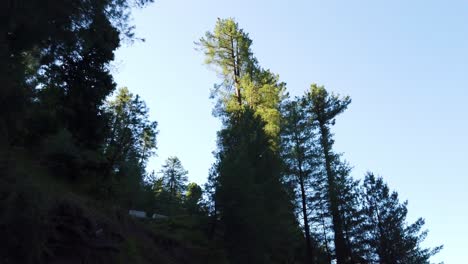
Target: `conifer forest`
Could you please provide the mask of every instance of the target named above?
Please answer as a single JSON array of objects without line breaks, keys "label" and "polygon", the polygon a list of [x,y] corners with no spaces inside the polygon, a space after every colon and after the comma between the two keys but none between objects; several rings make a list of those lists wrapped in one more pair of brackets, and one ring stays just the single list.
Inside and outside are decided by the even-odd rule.
[{"label": "conifer forest", "polygon": [[[132,87],[116,85],[114,60],[120,46],[136,49],[144,42],[132,15],[151,6],[157,9],[159,1],[147,0],[2,0],[0,5],[0,196],[0,263],[190,263],[263,264],[430,264],[443,248],[444,241],[438,241],[438,246],[428,246],[425,239],[431,236],[422,214],[419,218],[408,217],[410,202],[385,180],[392,176],[369,171],[363,175],[356,174],[347,158],[353,154],[343,153],[336,146],[340,138],[335,126],[347,118],[346,112],[354,107],[353,94],[343,94],[316,81],[311,73],[309,85],[297,96],[282,78],[260,59],[258,46],[254,46],[255,34],[249,34],[250,25],[237,18],[228,16],[218,18],[190,43],[200,68],[216,80],[212,87],[191,87],[212,101],[212,114],[199,119],[214,118],[220,125],[218,131],[211,131],[216,144],[211,167],[201,181],[195,181],[179,155],[163,156],[159,153],[160,133],[172,134],[161,126],[149,106],[153,98],[138,95]],[[185,136],[197,142],[190,132],[193,128],[187,126]],[[156,169],[150,165],[156,157],[162,164]],[[153,85],[155,89],[178,89]],[[158,77],[148,76],[148,84]],[[160,42],[168,41],[161,35]],[[378,158],[368,153],[369,159]]]}]

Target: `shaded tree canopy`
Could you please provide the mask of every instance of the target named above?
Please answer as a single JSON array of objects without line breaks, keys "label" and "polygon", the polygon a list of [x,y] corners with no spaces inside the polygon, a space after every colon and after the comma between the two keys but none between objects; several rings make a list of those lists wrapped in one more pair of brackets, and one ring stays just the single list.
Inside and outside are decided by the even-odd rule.
[{"label": "shaded tree canopy", "polygon": [[[133,39],[133,27],[129,24],[130,6],[143,6],[152,0],[107,0],[87,1],[81,0],[65,1],[51,0],[46,3],[29,0],[25,1],[3,1],[0,5],[0,75],[3,85],[0,95],[0,131],[5,144],[20,144],[29,137],[35,137],[38,133],[52,128],[46,127],[37,132],[38,127],[30,128],[29,118],[39,118],[25,113],[38,103],[42,113],[48,116],[49,123],[63,123],[81,144],[94,148],[103,141],[103,116],[100,107],[106,98],[113,90],[115,86],[107,65],[114,57],[114,50],[119,46],[121,38]],[[50,121],[52,112],[55,117]]]},{"label": "shaded tree canopy", "polygon": [[217,209],[224,227],[224,237],[231,260],[235,263],[266,263],[288,261],[293,255],[299,234],[289,198],[281,180],[279,155],[270,148],[269,136],[264,132],[264,122],[248,108],[241,112],[235,113],[229,124],[219,132],[218,145],[217,181],[216,188]]},{"label": "shaded tree canopy", "polygon": [[372,253],[369,257],[370,263],[430,263],[430,257],[434,255],[442,249],[442,246],[431,249],[421,247],[421,243],[427,235],[427,231],[421,230],[424,224],[424,220],[420,218],[413,223],[408,225],[406,222],[407,212],[407,201],[400,203],[397,192],[391,192],[386,184],[381,177],[376,177],[370,172],[366,174],[363,186],[363,204],[366,220],[365,224],[368,234],[368,246],[372,249]]},{"label": "shaded tree canopy", "polygon": [[188,171],[184,169],[180,160],[177,157],[173,156],[168,158],[162,166],[162,168],[160,172],[163,184],[169,192],[172,197],[175,198],[183,193],[186,189],[188,179],[187,177]]},{"label": "shaded tree canopy", "polygon": [[110,130],[106,138],[105,151],[111,165],[118,161],[126,158],[126,154],[131,150],[136,155],[142,165],[144,165],[148,158],[154,154],[156,150],[157,122],[149,120],[149,111],[144,101],[142,101],[138,95],[134,95],[129,92],[128,88],[125,87],[118,90],[114,98],[107,103],[107,110],[109,114],[109,124]]},{"label": "shaded tree canopy", "polygon": [[192,182],[187,185],[187,188],[185,200],[185,205],[189,213],[192,214],[200,213],[201,208],[200,207],[200,203],[202,198],[203,192],[202,188],[197,184]]}]

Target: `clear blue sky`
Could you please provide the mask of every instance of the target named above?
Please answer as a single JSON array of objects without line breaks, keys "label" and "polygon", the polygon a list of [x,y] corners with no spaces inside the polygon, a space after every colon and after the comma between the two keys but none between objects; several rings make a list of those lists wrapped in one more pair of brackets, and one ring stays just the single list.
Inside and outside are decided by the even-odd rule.
[{"label": "clear blue sky", "polygon": [[213,103],[209,98],[209,89],[218,81],[216,74],[203,65],[203,56],[195,50],[193,42],[214,26],[217,17],[234,17],[253,39],[253,49],[262,66],[279,74],[293,96],[301,94],[314,82],[325,85],[329,90],[351,96],[353,101],[348,111],[339,118],[334,129],[336,142],[335,148],[354,166],[353,176],[360,178],[366,171],[370,170],[384,177],[391,187],[399,191],[401,199],[409,199],[409,215],[412,220],[420,216],[424,217],[430,232],[425,244],[431,246],[445,244],[445,249],[433,260],[453,264],[468,263],[468,230],[467,166],[468,132],[468,1],[395,0],[391,1],[252,1],[199,0],[195,1],[157,0],[154,4],[133,14],[137,35],[147,40],[123,47],[117,52],[115,78],[119,86],[128,86],[131,91],[141,95],[151,109],[151,117],[159,122],[158,157],[151,160],[148,168],[158,170],[163,160],[172,155],[177,155],[189,172],[190,180],[200,183],[205,182],[211,162],[219,123],[211,114]]}]

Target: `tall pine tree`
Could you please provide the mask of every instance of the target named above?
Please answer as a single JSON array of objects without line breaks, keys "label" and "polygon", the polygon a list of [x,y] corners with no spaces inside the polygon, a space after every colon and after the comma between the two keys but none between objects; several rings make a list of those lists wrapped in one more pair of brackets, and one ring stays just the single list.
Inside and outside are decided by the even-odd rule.
[{"label": "tall pine tree", "polygon": [[332,225],[334,236],[334,245],[337,264],[344,264],[353,263],[351,249],[346,240],[345,231],[345,225],[342,213],[340,209],[341,199],[341,190],[338,181],[338,174],[339,156],[333,152],[333,142],[332,135],[330,128],[335,122],[336,116],[344,111],[351,101],[349,97],[340,98],[338,95],[330,94],[324,88],[313,84],[310,90],[304,98],[306,106],[311,118],[318,128],[320,152],[322,163],[326,177],[326,194],[328,205],[328,209],[332,219]]},{"label": "tall pine tree", "polygon": [[310,186],[310,181],[316,166],[316,156],[314,153],[314,142],[315,136],[312,124],[307,118],[307,114],[299,98],[292,100],[285,103],[282,109],[283,115],[283,120],[281,138],[281,143],[282,157],[285,163],[285,172],[287,176],[287,181],[292,184],[295,191],[294,201],[296,199],[300,209],[300,217],[304,229],[306,250],[306,263],[316,263],[314,253],[314,248],[309,219],[310,210],[308,200],[308,193]]},{"label": "tall pine tree", "polygon": [[218,136],[218,144],[217,161],[211,175],[210,186],[216,188],[211,195],[214,199],[214,219],[220,218],[225,230],[224,237],[232,263],[269,263],[283,262],[294,256],[293,245],[298,233],[297,224],[294,218],[292,206],[281,177],[281,161],[278,150],[280,121],[280,106],[283,99],[284,83],[279,82],[278,76],[260,67],[251,50],[252,41],[233,19],[218,19],[214,31],[206,33],[205,37],[200,39],[198,44],[206,56],[206,63],[215,68],[222,80],[221,84],[215,86],[213,95],[219,100],[214,112],[222,118],[224,126]]}]

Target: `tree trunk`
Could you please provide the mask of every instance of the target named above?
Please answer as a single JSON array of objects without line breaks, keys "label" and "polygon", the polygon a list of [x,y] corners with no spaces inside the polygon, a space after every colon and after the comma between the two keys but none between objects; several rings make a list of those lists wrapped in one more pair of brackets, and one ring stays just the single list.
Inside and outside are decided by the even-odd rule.
[{"label": "tree trunk", "polygon": [[231,36],[230,42],[231,40],[231,51],[232,49],[231,57],[233,62],[234,80],[235,89],[237,100],[240,107],[242,104],[242,100],[240,88],[240,82],[239,77],[240,79],[240,73],[239,71],[237,58],[239,55],[240,54],[236,54],[234,46],[234,41],[232,37]]},{"label": "tree trunk", "polygon": [[[305,191],[305,185],[304,180],[305,176],[302,168],[303,166],[303,159],[302,152],[299,152],[297,158],[299,173],[298,177],[300,185],[301,193],[301,197],[302,209],[304,229],[305,234],[306,246],[306,259],[305,263],[309,263],[313,264],[316,262],[314,258],[315,258],[313,250],[310,232],[309,220],[307,216],[307,199]],[[294,139],[298,148],[300,145],[297,134],[296,134]]]},{"label": "tree trunk", "polygon": [[302,203],[303,221],[305,234],[306,244],[306,263],[311,263],[311,264],[315,263],[314,257],[311,240],[310,233],[309,221],[307,216],[306,197],[304,183],[303,175],[301,167],[300,168],[300,173],[299,180],[300,178],[301,197]]},{"label": "tree trunk", "polygon": [[335,255],[336,253],[337,264],[351,264],[352,262],[350,254],[345,242],[343,226],[343,222],[340,215],[339,208],[339,201],[336,188],[335,180],[335,176],[332,170],[332,158],[330,154],[330,147],[328,143],[329,134],[328,129],[323,121],[319,121],[321,136],[321,143],[325,160],[325,164],[327,176],[328,186],[328,193],[334,233]]}]

